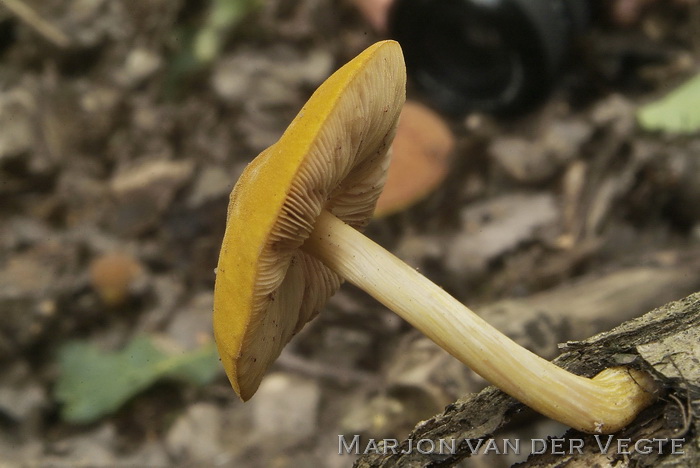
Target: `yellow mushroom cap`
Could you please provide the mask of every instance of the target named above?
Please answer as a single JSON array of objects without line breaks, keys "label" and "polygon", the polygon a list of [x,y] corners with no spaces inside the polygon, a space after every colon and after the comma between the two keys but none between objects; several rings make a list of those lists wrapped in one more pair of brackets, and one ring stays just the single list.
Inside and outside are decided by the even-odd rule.
[{"label": "yellow mushroom cap", "polygon": [[382,41],[371,46],[328,78],[314,93],[278,141],[264,151],[248,165],[231,193],[226,229],[218,264],[214,298],[214,332],[221,359],[232,386],[243,400],[249,399],[256,391],[264,374],[293,335],[315,316],[342,282],[342,278],[300,248],[313,229],[317,217],[325,209],[356,229],[362,229],[369,222],[383,186],[389,161],[389,151],[405,95],[406,73],[400,45],[393,41]]}]

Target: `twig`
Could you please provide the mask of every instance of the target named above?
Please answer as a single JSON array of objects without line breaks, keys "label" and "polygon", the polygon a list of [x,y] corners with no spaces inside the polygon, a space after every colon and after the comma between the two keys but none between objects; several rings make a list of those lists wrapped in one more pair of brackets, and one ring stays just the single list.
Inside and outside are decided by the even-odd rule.
[{"label": "twig", "polygon": [[0,0],[10,11],[33,28],[46,39],[61,48],[67,48],[70,44],[70,39],[60,30],[40,17],[34,10],[21,0]]},{"label": "twig", "polygon": [[277,364],[286,369],[310,376],[320,378],[325,378],[335,382],[341,385],[351,383],[358,383],[371,385],[376,383],[377,378],[370,373],[352,369],[321,364],[321,363],[309,361],[289,351],[284,351],[277,360]]}]

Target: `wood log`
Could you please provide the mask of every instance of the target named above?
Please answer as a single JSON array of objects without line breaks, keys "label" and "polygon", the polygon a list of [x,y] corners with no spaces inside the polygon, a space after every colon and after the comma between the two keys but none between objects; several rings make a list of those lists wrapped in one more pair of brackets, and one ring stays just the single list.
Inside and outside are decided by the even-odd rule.
[{"label": "wood log", "polygon": [[[603,454],[592,436],[571,430],[564,435],[565,440],[583,440],[585,449],[578,453],[532,455],[522,466],[534,467],[565,466],[664,466],[671,467],[700,466],[700,419],[693,416],[700,413],[700,292],[681,300],[670,303],[608,331],[583,341],[570,341],[562,346],[563,353],[553,361],[558,365],[577,374],[592,376],[607,367],[623,364],[647,370],[653,373],[664,390],[657,403],[640,414],[633,424],[613,436],[612,449]],[[470,455],[473,447],[479,439],[488,440],[526,407],[494,387],[489,388],[448,405],[444,412],[418,424],[406,440],[396,449],[385,453],[381,450],[365,454],[356,461],[355,468],[384,467],[435,467],[452,466]],[[618,439],[633,446],[636,442],[654,438],[668,440],[659,449],[647,454],[635,451],[627,455],[616,450]],[[438,447],[440,439],[457,441],[455,453],[409,450],[412,442],[429,438]],[[681,451],[673,450],[669,439],[684,439]]]}]

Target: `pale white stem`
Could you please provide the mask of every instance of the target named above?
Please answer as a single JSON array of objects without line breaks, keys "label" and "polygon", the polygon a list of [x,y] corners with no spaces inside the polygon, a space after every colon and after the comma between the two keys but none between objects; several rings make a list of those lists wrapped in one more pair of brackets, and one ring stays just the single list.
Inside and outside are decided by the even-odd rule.
[{"label": "pale white stem", "polygon": [[491,383],[538,412],[572,427],[590,433],[613,433],[631,422],[639,412],[653,401],[654,383],[648,374],[633,369],[619,368],[607,369],[592,379],[572,374],[518,345],[437,286],[389,252],[331,214],[324,211],[303,248],[351,283],[362,289],[413,325],[440,346]]}]

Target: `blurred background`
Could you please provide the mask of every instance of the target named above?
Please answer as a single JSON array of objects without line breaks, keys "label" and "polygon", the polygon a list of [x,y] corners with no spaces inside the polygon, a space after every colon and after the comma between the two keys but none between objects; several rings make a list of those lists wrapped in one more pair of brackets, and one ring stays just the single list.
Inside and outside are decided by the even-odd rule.
[{"label": "blurred background", "polygon": [[[218,466],[249,467],[350,466],[356,455],[338,455],[338,435],[401,439],[418,423],[486,383],[353,286],[344,285],[322,314],[293,339],[252,400],[244,405],[236,397],[219,365],[211,333],[212,293],[229,192],[246,164],[280,135],[311,93],[327,76],[374,41],[387,37],[385,2],[326,0],[1,0],[0,5],[0,466]],[[700,5],[695,1],[620,0],[592,8],[584,27],[572,34],[538,98],[518,109],[471,106],[448,109],[413,76],[385,200],[367,235],[415,267],[521,344],[550,359],[557,355],[557,342],[585,338],[700,288]],[[501,436],[530,438],[561,435],[565,428],[531,413],[508,426]],[[501,456],[466,460],[462,466],[507,466],[523,458]],[[464,46],[437,50],[448,61],[459,61]],[[522,49],[525,62],[541,60],[542,49]],[[517,35],[508,40],[531,44]]]}]

